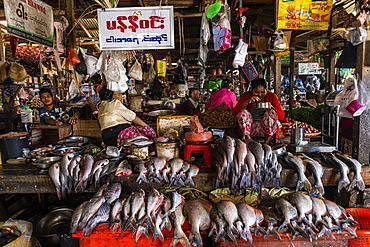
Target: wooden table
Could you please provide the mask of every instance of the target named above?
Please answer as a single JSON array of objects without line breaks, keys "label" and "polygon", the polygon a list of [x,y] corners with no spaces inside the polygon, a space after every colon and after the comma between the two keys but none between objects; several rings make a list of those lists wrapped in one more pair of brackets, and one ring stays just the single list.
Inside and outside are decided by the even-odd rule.
[{"label": "wooden table", "polygon": [[[0,168],[0,194],[25,193],[55,193],[55,188],[48,175],[47,171],[42,172],[31,165],[17,165],[3,164]],[[168,186],[168,184],[149,183],[149,184],[144,183],[139,185],[136,181],[138,174],[133,174],[129,176],[116,177],[112,173],[108,178],[110,182],[117,182],[121,181],[124,186],[122,188],[124,193],[128,193],[139,190],[141,188],[147,191],[153,188],[161,186]],[[215,188],[216,172],[210,173],[200,173],[194,180],[197,188],[201,189],[203,191],[211,191]],[[295,188],[298,176],[294,170],[290,169],[283,169],[281,177],[281,184],[268,184],[264,187],[271,187],[282,186]],[[340,176],[339,172],[334,168],[324,167],[324,175],[322,179],[324,186],[337,186]],[[367,166],[362,168],[362,174],[365,184],[370,184],[370,167]],[[85,192],[95,192],[94,188],[90,185]],[[353,173],[349,173],[350,181],[353,177]],[[309,175],[309,180],[313,183],[313,177]]]},{"label": "wooden table", "polygon": [[56,144],[59,140],[63,139],[72,135],[72,125],[68,124],[64,124],[60,126],[52,125],[40,124],[36,124],[38,125],[33,125],[31,126],[32,134],[32,145],[34,146],[38,146],[52,144]]}]

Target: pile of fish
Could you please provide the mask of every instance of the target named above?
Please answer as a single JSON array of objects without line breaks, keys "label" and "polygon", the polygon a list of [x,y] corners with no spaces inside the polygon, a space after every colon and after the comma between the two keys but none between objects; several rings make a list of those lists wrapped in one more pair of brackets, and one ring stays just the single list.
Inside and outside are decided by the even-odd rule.
[{"label": "pile of fish", "polygon": [[[321,164],[316,160],[304,154],[300,154],[294,155],[289,152],[285,152],[283,156],[283,164],[286,164],[291,167],[296,171],[298,175],[298,179],[296,187],[297,191],[304,189],[312,194],[319,194],[323,195],[325,193],[322,181],[323,172],[323,168]],[[327,164],[336,167],[340,171],[341,175],[340,180],[338,184],[338,191],[339,193],[343,187],[348,191],[356,189],[363,190],[365,189],[365,185],[361,175],[361,164],[355,159],[342,155],[338,153],[323,153],[322,156]],[[312,174],[315,182],[311,185],[305,174],[307,168]],[[348,174],[350,169],[354,171],[354,176],[352,182],[349,181]]]},{"label": "pile of fish", "polygon": [[179,187],[184,186],[189,184],[193,186],[195,185],[193,179],[193,177],[197,175],[200,169],[195,165],[191,165],[180,158],[173,158],[169,160],[163,157],[152,157],[149,161],[137,164],[137,169],[140,173],[136,181],[140,184],[143,182],[147,183],[152,182],[160,183],[163,182],[170,183],[170,186],[175,186]]},{"label": "pile of fish", "polygon": [[57,195],[59,199],[65,199],[67,194],[69,194],[73,189],[76,191],[84,191],[87,186],[88,182],[92,181],[97,189],[100,187],[100,181],[102,177],[110,172],[110,161],[107,159],[101,159],[94,162],[94,158],[88,154],[83,155],[85,156],[70,154],[65,154],[60,161],[56,162],[50,167],[48,172],[50,177],[56,188]]},{"label": "pile of fish", "polygon": [[251,186],[255,191],[260,191],[264,184],[271,183],[278,185],[280,184],[280,178],[282,167],[278,161],[277,156],[268,145],[253,141],[246,143],[241,140],[228,136],[223,138],[218,147],[214,150],[213,157],[213,161],[218,170],[218,174],[216,184],[216,188],[224,187],[228,187],[233,190],[240,189],[244,189]]},{"label": "pile of fish", "polygon": [[277,239],[282,240],[278,232],[286,232],[286,230],[291,234],[293,239],[300,234],[311,242],[325,235],[335,239],[333,232],[347,231],[352,235],[356,236],[355,228],[350,225],[358,223],[340,206],[331,201],[308,196],[300,192],[293,192],[285,198],[269,199],[262,200],[258,206],[254,207],[244,203],[235,204],[230,201],[220,201],[211,209],[210,216],[212,221],[209,236],[215,236],[215,242],[219,242],[223,239],[231,241],[237,244],[237,238],[241,238],[253,243],[252,233],[259,234],[264,234],[265,240],[271,235]]},{"label": "pile of fish", "polygon": [[145,147],[151,145],[153,142],[148,137],[144,136],[135,136],[137,137],[130,138],[125,140],[123,144],[124,146],[129,147]]}]

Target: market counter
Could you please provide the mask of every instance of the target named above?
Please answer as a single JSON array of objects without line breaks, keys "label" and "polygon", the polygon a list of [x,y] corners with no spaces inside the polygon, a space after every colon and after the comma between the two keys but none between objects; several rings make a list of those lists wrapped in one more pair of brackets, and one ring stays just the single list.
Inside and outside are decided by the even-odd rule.
[{"label": "market counter", "polygon": [[[55,189],[54,185],[50,179],[47,171],[41,171],[30,165],[16,165],[4,164],[0,166],[0,194],[25,193],[55,193]],[[139,190],[141,188],[147,191],[154,187],[167,186],[166,184],[150,183],[149,184],[143,183],[139,185],[136,181],[138,174],[134,174],[127,176],[115,177],[112,173],[109,178],[109,182],[115,182],[122,181],[123,185],[122,189],[124,193],[128,193]],[[199,173],[197,177],[193,179],[197,187],[203,191],[211,191],[215,189],[215,182],[217,174],[215,172],[211,173]],[[281,184],[268,184],[264,187],[290,187],[295,188],[298,176],[294,170],[290,169],[283,169],[281,176]],[[337,186],[338,182],[340,178],[340,174],[336,168],[332,168],[324,167],[324,173],[322,180],[324,186]],[[370,166],[366,166],[362,168],[362,174],[365,184],[370,185]],[[95,190],[90,184],[85,192],[95,192]],[[308,176],[311,183],[313,182],[313,176]],[[349,173],[350,181],[353,177],[353,173]],[[107,181],[103,179],[103,182]]]}]

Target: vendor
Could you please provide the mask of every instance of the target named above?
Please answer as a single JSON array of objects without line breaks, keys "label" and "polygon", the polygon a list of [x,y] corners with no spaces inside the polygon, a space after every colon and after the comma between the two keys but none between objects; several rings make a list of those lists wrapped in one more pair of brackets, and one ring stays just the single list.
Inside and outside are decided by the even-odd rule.
[{"label": "vendor", "polygon": [[[243,93],[235,107],[233,109],[233,115],[237,116],[239,126],[243,135],[242,139],[252,139],[252,137],[265,137],[264,143],[269,144],[273,135],[276,134],[277,128],[277,120],[282,121],[284,118],[284,113],[279,100],[275,93],[269,92],[265,89],[267,88],[265,80],[261,78],[257,78],[250,83],[253,90]],[[257,102],[270,102],[272,106],[272,109],[261,109],[257,108]]]},{"label": "vendor", "polygon": [[[142,135],[152,139],[156,139],[156,132],[143,121],[132,111],[126,108],[120,101],[116,99],[112,99],[113,95],[112,91],[104,87],[99,91],[100,98],[102,101],[99,106],[98,117],[99,122],[102,132],[102,138],[104,142],[107,146],[122,146],[124,140],[138,136]],[[125,153],[130,153],[132,149],[127,149]]]},{"label": "vendor", "polygon": [[221,84],[221,89],[218,90],[212,93],[212,94],[208,100],[206,105],[206,109],[215,107],[220,105],[225,102],[229,107],[234,108],[237,103],[235,93],[229,90],[230,83],[230,79],[224,79]]},{"label": "vendor", "polygon": [[59,126],[63,124],[62,115],[66,113],[70,116],[71,116],[67,122],[73,124],[75,124],[79,118],[80,117],[80,113],[76,109],[72,108],[68,110],[67,108],[58,101],[54,99],[53,95],[50,89],[46,88],[42,88],[39,92],[40,98],[44,106],[40,111],[40,122],[44,124],[55,125]]},{"label": "vendor", "polygon": [[201,116],[201,112],[199,103],[198,102],[200,98],[200,93],[199,89],[194,88],[190,88],[189,91],[188,95],[188,99],[183,102],[179,108],[176,114],[177,115],[194,115]]}]

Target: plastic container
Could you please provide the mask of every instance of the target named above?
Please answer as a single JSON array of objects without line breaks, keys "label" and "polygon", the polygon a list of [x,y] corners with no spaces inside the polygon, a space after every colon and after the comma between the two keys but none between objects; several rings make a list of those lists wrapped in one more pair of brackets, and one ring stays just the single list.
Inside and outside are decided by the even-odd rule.
[{"label": "plastic container", "polygon": [[32,123],[33,121],[32,117],[33,111],[34,110],[29,110],[21,109],[21,122],[24,123]]},{"label": "plastic container", "polygon": [[356,220],[359,224],[358,226],[357,224],[358,230],[356,230],[357,237],[353,239],[349,239],[348,242],[348,246],[350,247],[365,246],[370,246],[370,208],[360,207],[355,207],[351,208],[347,208],[345,209],[348,213],[352,215],[355,221]]},{"label": "plastic container", "polygon": [[160,157],[164,157],[168,160],[172,159],[173,158],[178,158],[179,156],[179,144],[178,142],[170,143],[165,143],[157,142],[156,144],[157,156]]},{"label": "plastic container", "polygon": [[217,137],[222,139],[224,137],[225,131],[226,130],[220,129],[210,129],[212,132],[213,136],[217,136]]},{"label": "plastic container", "polygon": [[8,137],[0,138],[0,148],[2,159],[5,161],[9,159],[12,159],[17,158],[22,156],[22,149],[28,147],[28,133],[24,133],[24,135],[12,137]]}]

